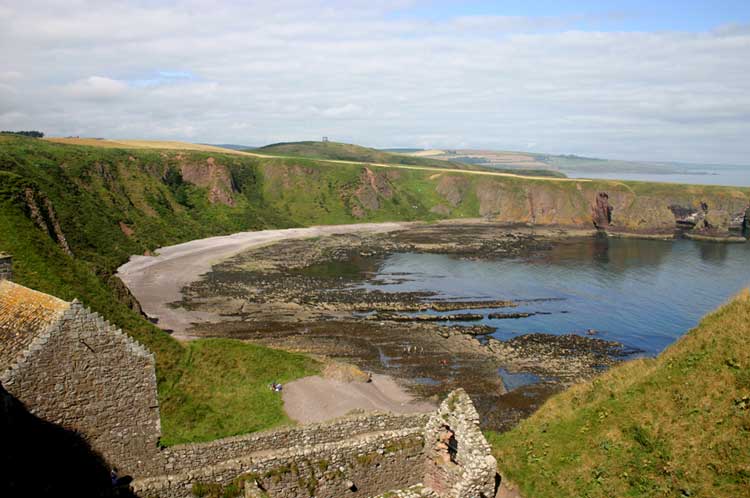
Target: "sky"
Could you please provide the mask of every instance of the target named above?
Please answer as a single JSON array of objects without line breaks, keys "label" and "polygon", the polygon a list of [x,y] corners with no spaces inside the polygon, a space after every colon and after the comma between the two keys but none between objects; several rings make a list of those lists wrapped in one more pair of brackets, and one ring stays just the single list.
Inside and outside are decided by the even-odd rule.
[{"label": "sky", "polygon": [[260,145],[282,141],[330,139],[376,147],[476,148],[572,154],[618,159],[750,164],[750,2],[680,0],[479,1],[353,0],[314,3],[296,0],[259,1],[106,1],[68,0],[64,2],[0,0],[0,130],[38,129],[50,136],[86,136]]}]

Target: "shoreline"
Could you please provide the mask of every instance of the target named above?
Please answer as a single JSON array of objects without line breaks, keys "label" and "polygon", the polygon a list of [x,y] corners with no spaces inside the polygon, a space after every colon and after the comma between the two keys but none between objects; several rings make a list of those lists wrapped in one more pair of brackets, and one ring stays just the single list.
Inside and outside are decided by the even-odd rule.
[{"label": "shoreline", "polygon": [[[173,307],[172,303],[180,302],[183,298],[182,290],[211,270],[213,265],[221,263],[248,250],[279,242],[345,234],[379,234],[397,231],[419,226],[486,225],[499,226],[482,218],[460,219],[442,220],[435,222],[391,222],[336,225],[319,225],[301,228],[273,229],[238,233],[193,240],[156,249],[153,256],[132,255],[129,260],[118,268],[116,274],[125,284],[137,300],[146,316],[159,327],[169,332],[178,340],[190,340],[196,338],[185,332],[194,324],[206,324],[218,318],[215,314]],[[507,230],[522,229],[554,238],[565,238],[593,236],[598,232],[594,229],[548,226],[506,225]]]},{"label": "shoreline", "polygon": [[161,328],[172,333],[173,337],[182,340],[189,340],[194,337],[184,333],[192,324],[208,321],[213,315],[170,306],[170,303],[178,302],[183,298],[182,289],[211,270],[212,266],[246,250],[281,241],[350,233],[384,233],[409,227],[420,222],[386,222],[343,225],[326,225],[301,228],[263,230],[199,239],[157,249],[154,256],[135,255],[117,269],[116,275],[122,280],[141,305],[143,312]]},{"label": "shoreline", "polygon": [[[186,332],[195,324],[204,325],[217,321],[230,321],[232,318],[176,306],[184,297],[183,289],[195,282],[211,270],[213,266],[249,250],[280,242],[346,234],[380,234],[405,230],[412,227],[475,226],[501,227],[510,232],[517,230],[552,239],[560,239],[595,236],[600,233],[613,238],[627,238],[672,241],[677,239],[677,232],[658,234],[633,232],[609,231],[557,225],[499,224],[483,218],[468,218],[425,222],[421,221],[366,223],[338,225],[317,225],[309,227],[265,230],[244,232],[193,240],[157,249],[154,256],[134,255],[124,264],[118,268],[116,274],[125,284],[138,301],[145,315],[159,327],[169,332],[178,340],[190,340],[196,337]],[[716,243],[739,243],[748,241],[741,237],[720,237],[695,234],[683,234],[686,238]]]},{"label": "shoreline", "polygon": [[[599,365],[620,362],[612,347],[599,339],[546,335],[542,339],[502,342],[476,337],[488,331],[481,328],[448,327],[419,321],[393,322],[384,317],[374,320],[356,316],[359,310],[401,311],[426,306],[451,308],[443,302],[423,303],[425,296],[415,293],[393,295],[375,292],[335,295],[319,294],[323,282],[307,275],[301,270],[329,260],[349,257],[376,258],[393,251],[410,250],[459,254],[472,258],[517,257],[530,251],[546,250],[552,242],[594,237],[598,231],[555,226],[507,225],[476,219],[431,223],[394,223],[346,225],[252,232],[198,240],[159,250],[158,256],[136,256],[118,271],[149,317],[158,319],[160,328],[175,327],[175,337],[181,340],[211,337],[232,337],[279,349],[324,357],[380,375],[388,375],[402,392],[423,401],[435,399],[456,386],[468,388],[487,427],[507,427],[536,408],[541,401],[570,384],[595,374]],[[351,409],[377,409],[381,393],[368,391],[373,386],[358,386],[344,383],[307,379],[298,393],[316,389],[319,395],[307,400],[303,420],[317,412],[341,415],[336,407],[339,399],[356,397],[361,405],[349,405]],[[510,393],[496,369],[512,372],[528,372],[547,380]],[[513,303],[484,302],[494,307]]]}]

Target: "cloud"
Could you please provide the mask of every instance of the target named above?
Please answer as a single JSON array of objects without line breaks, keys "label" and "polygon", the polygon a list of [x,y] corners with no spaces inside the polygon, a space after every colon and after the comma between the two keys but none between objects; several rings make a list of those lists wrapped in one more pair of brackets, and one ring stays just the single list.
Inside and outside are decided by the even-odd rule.
[{"label": "cloud", "polygon": [[4,56],[0,79],[0,106],[4,127],[39,128],[49,134],[198,140],[204,142],[257,144],[322,137],[374,146],[420,146],[519,149],[641,159],[743,162],[750,154],[750,33],[745,25],[720,26],[710,32],[602,32],[573,30],[577,19],[546,17],[462,16],[435,19],[395,15],[411,2],[329,2],[324,8],[305,1],[253,2],[117,2],[71,0],[62,8],[59,3],[32,0],[4,6],[0,13],[0,42]]},{"label": "cloud", "polygon": [[97,76],[92,76],[87,78],[76,81],[64,86],[63,90],[64,94],[75,99],[92,100],[107,100],[116,98],[124,95],[127,90],[127,85],[120,81],[109,78]]}]

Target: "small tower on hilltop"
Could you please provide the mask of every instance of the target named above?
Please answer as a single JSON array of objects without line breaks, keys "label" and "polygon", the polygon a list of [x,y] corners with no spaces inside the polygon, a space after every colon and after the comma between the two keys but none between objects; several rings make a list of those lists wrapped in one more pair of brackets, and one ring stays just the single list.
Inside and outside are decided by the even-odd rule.
[{"label": "small tower on hilltop", "polygon": [[329,142],[329,138],[327,136],[323,136],[322,138],[322,142],[324,143],[328,143]]}]

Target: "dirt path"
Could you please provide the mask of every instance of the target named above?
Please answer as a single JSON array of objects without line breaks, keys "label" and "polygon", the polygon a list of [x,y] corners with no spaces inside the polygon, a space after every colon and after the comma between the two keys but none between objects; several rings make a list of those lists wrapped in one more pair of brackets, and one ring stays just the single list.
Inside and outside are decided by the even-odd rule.
[{"label": "dirt path", "polygon": [[228,319],[213,313],[192,311],[181,308],[174,308],[169,305],[182,299],[181,289],[210,270],[212,265],[250,248],[288,239],[295,239],[356,232],[365,233],[381,233],[402,229],[414,224],[409,222],[382,223],[318,226],[304,228],[245,232],[196,240],[176,245],[158,249],[155,256],[132,256],[129,262],[118,268],[118,275],[138,300],[144,312],[152,319],[156,319],[160,328],[174,332],[175,337],[181,339],[191,339],[185,332],[193,323],[211,322]]},{"label": "dirt path", "polygon": [[284,408],[289,417],[300,423],[315,423],[343,416],[354,410],[390,412],[395,413],[411,413],[428,412],[436,409],[434,404],[424,401],[415,401],[391,376],[374,374],[371,382],[349,382],[317,376],[306,377],[286,384],[283,389]]}]

